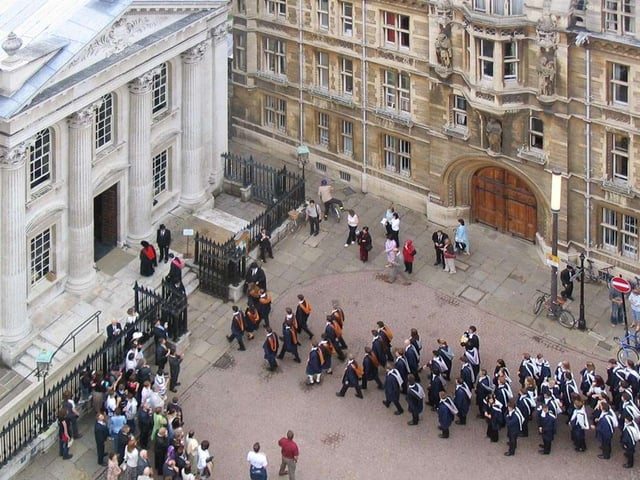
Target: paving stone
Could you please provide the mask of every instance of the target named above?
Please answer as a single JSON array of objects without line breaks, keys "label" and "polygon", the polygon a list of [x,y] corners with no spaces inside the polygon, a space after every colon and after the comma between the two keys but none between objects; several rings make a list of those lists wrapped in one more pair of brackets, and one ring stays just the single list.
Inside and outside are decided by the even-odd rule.
[{"label": "paving stone", "polygon": [[478,289],[471,287],[469,287],[464,290],[460,296],[471,302],[476,304],[480,302],[486,293]]}]

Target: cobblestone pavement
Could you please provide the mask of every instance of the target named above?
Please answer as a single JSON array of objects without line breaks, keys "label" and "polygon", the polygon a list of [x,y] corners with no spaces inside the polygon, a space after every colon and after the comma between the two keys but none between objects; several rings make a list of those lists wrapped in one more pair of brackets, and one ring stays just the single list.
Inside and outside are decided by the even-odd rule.
[{"label": "cobblestone pavement", "polygon": [[[226,342],[231,304],[197,292],[190,297],[189,328],[180,397],[185,406],[187,425],[194,428],[199,439],[210,438],[216,457],[216,479],[247,479],[246,453],[255,440],[261,441],[270,461],[270,477],[277,476],[278,456],[276,440],[292,427],[302,450],[298,479],[306,480],[325,478],[364,479],[378,473],[424,475],[432,465],[438,465],[438,475],[454,478],[478,478],[522,475],[523,464],[535,469],[540,479],[565,474],[587,479],[614,473],[620,478],[636,478],[621,468],[621,451],[616,441],[614,459],[607,463],[596,459],[597,447],[591,435],[587,453],[579,455],[570,448],[566,427],[562,426],[551,457],[540,459],[535,436],[522,440],[516,458],[503,458],[504,439],[497,445],[486,442],[483,422],[472,420],[468,426],[454,428],[449,442],[437,439],[434,414],[426,412],[419,427],[407,427],[407,415],[398,418],[380,404],[381,392],[368,390],[363,401],[350,394],[339,400],[333,393],[339,389],[340,367],[317,388],[304,387],[304,366],[285,360],[279,373],[271,375],[262,368],[261,337],[249,343],[248,352],[238,352]],[[522,351],[541,352],[553,363],[569,357],[576,373],[589,357],[597,360],[598,371],[605,372],[603,361],[616,353],[612,336],[622,333],[609,327],[607,291],[600,285],[585,286],[588,332],[568,330],[542,316],[535,318],[530,311],[536,288],[548,290],[549,272],[532,245],[476,224],[469,225],[472,255],[458,258],[458,274],[449,275],[434,267],[430,236],[436,228],[424,215],[396,206],[401,216],[400,239],[412,238],[418,252],[411,286],[389,285],[374,278],[384,272],[383,229],[378,223],[389,201],[334,182],[347,208],[355,208],[363,225],[370,225],[375,245],[368,264],[359,262],[356,247],[343,247],[347,232],[346,223],[322,222],[320,236],[309,238],[306,226],[279,242],[274,249],[275,258],[264,265],[274,300],[273,324],[278,326],[285,306],[294,306],[295,294],[303,292],[315,306],[311,321],[314,331],[321,328],[322,312],[329,309],[331,298],[343,301],[347,315],[346,339],[359,360],[375,320],[385,319],[401,339],[413,325],[419,328],[428,347],[437,336],[446,336],[455,347],[462,331],[473,322],[479,327],[483,364],[492,370],[496,358],[502,355],[515,373]],[[85,436],[72,446],[73,461],[62,462],[53,449],[34,460],[19,478],[33,478],[45,472],[52,479],[96,478],[104,472],[95,465],[92,425],[87,418],[80,427]],[[254,153],[255,159],[281,165],[277,152],[258,151],[236,143],[230,148],[238,153]],[[246,216],[236,202],[216,202],[219,208],[234,204],[233,214],[248,221],[255,217],[255,206],[246,206]],[[307,172],[307,193],[313,196],[321,177],[314,172]],[[308,342],[305,338],[300,356],[306,357]],[[577,317],[578,305],[569,306]]]}]

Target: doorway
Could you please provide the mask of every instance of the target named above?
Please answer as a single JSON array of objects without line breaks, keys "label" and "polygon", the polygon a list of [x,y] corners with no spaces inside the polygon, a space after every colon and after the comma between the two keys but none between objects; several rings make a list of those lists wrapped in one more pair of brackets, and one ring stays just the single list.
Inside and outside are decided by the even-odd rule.
[{"label": "doorway", "polygon": [[480,170],[473,176],[473,197],[472,210],[475,221],[488,225],[502,232],[506,232],[531,241],[535,241],[535,235],[537,228],[537,203],[535,197],[524,181],[514,174],[504,169],[496,167],[488,167]]},{"label": "doorway", "polygon": [[118,184],[116,183],[99,195],[94,198],[94,261],[98,261],[117,246],[118,230]]}]

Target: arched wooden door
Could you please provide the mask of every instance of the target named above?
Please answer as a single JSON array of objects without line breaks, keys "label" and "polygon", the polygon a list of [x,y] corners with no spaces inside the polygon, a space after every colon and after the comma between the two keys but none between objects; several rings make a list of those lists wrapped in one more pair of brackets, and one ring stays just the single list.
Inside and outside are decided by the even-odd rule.
[{"label": "arched wooden door", "polygon": [[489,225],[500,231],[507,232],[534,242],[537,225],[537,203],[535,197],[524,182],[514,174],[504,169],[496,167],[488,167],[480,170],[473,176],[473,198],[472,209],[475,221]]}]

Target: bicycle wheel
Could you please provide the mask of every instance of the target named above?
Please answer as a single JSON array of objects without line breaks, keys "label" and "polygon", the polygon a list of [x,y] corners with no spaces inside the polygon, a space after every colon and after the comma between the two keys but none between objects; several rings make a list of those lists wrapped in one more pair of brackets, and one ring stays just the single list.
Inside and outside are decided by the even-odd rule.
[{"label": "bicycle wheel", "polygon": [[334,214],[334,216],[336,223],[339,223],[341,219],[341,213],[339,208],[334,204],[333,208]]},{"label": "bicycle wheel", "polygon": [[628,346],[624,346],[619,349],[617,353],[617,357],[618,361],[624,365],[627,365],[627,360],[631,360],[636,364],[640,359],[640,355],[637,350],[632,347]]},{"label": "bicycle wheel", "polygon": [[575,327],[576,322],[575,318],[571,312],[567,310],[562,310],[559,316],[559,323],[566,328],[571,329]]},{"label": "bicycle wheel", "polygon": [[545,297],[544,296],[540,296],[536,298],[536,299],[533,306],[533,311],[534,315],[538,316],[540,312],[545,301]]}]

